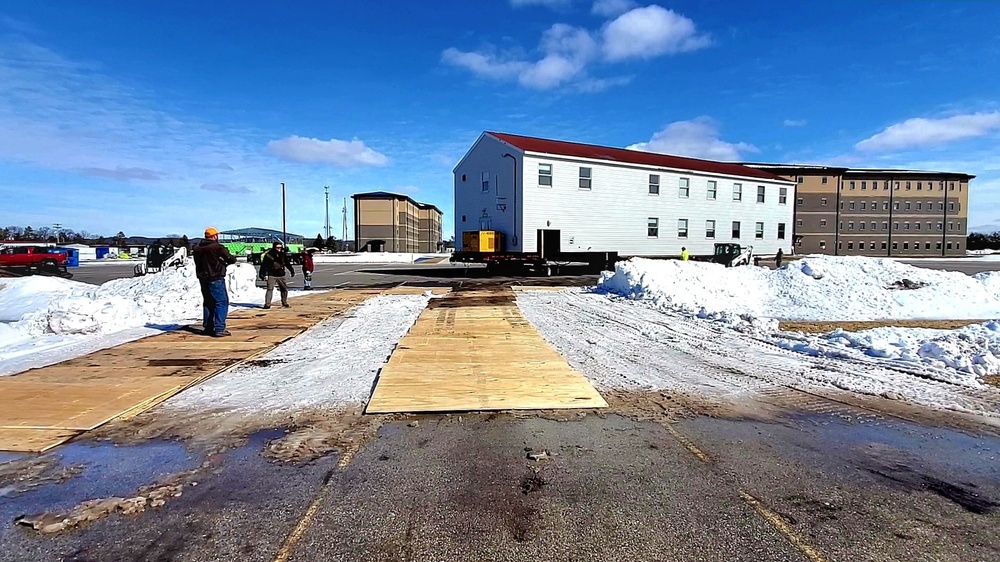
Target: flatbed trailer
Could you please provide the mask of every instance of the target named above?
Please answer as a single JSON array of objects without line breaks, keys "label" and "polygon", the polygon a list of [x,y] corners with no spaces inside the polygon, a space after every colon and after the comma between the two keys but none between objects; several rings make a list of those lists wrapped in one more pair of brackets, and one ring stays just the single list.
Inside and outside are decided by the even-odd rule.
[{"label": "flatbed trailer", "polygon": [[558,274],[562,267],[583,267],[596,271],[613,270],[618,258],[617,252],[561,252],[544,255],[539,252],[491,252],[459,251],[452,254],[450,259],[451,263],[477,263],[484,264],[489,274],[514,273],[527,270],[547,276]]}]

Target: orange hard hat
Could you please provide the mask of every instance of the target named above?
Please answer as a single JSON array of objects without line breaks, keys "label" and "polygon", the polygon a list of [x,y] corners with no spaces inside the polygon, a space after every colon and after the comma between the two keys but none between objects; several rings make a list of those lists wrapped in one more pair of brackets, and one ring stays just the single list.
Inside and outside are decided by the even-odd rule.
[{"label": "orange hard hat", "polygon": [[205,237],[209,237],[216,236],[220,233],[219,232],[215,227],[208,227],[205,231]]}]

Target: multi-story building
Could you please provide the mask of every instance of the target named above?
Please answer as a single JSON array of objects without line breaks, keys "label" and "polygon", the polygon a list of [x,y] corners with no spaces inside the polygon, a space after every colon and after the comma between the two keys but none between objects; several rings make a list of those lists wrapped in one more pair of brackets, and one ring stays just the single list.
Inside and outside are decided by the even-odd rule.
[{"label": "multi-story building", "polygon": [[383,192],[372,192],[353,195],[354,204],[355,240],[357,251],[380,251],[405,253],[438,252],[442,241],[442,213],[437,207],[431,204],[417,202],[405,195]]},{"label": "multi-story building", "polygon": [[797,165],[746,163],[749,167],[769,171],[796,182],[797,186],[794,210],[793,242],[796,253],[821,253],[837,255],[898,256],[925,256],[964,255],[968,226],[969,183],[975,176],[967,174],[910,170],[870,169]]},{"label": "multi-story building", "polygon": [[454,169],[455,240],[461,240],[464,231],[494,230],[502,233],[506,252],[537,252],[543,246],[569,252],[617,252],[623,256],[678,256],[684,247],[692,254],[712,254],[717,243],[751,244],[756,252],[767,254],[790,250],[795,183],[769,172],[736,164],[485,131]]}]

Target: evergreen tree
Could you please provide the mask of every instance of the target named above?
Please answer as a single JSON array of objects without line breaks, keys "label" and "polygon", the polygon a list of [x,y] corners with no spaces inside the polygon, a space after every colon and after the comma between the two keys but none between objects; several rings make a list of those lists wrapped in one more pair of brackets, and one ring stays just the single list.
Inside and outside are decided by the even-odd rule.
[{"label": "evergreen tree", "polygon": [[329,239],[326,242],[326,248],[332,252],[336,252],[340,250],[340,245],[338,241],[335,236],[331,235]]},{"label": "evergreen tree", "polygon": [[181,237],[181,246],[185,248],[186,250],[190,250],[190,242],[188,237],[186,234]]},{"label": "evergreen tree", "polygon": [[25,239],[23,240],[29,241],[34,240],[35,236],[34,229],[30,226],[26,226],[21,236]]},{"label": "evergreen tree", "polygon": [[317,248],[317,249],[321,249],[325,247],[325,242],[323,237],[322,234],[318,234],[316,238],[313,243],[313,246]]}]

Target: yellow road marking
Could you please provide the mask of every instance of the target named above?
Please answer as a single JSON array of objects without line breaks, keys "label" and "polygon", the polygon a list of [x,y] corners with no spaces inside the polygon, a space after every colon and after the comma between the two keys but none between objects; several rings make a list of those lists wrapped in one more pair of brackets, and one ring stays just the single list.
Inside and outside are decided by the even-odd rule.
[{"label": "yellow road marking", "polygon": [[685,436],[678,432],[670,425],[665,425],[667,431],[695,456],[701,461],[706,463],[710,462],[710,457]]},{"label": "yellow road marking", "polygon": [[274,559],[274,562],[287,562],[291,556],[295,547],[307,529],[319,508],[322,501],[325,497],[325,491],[329,484],[324,484],[319,493],[309,507],[292,532],[285,540]]},{"label": "yellow road marking", "polygon": [[782,517],[770,509],[759,500],[753,496],[741,490],[739,492],[742,499],[755,510],[783,535],[787,540],[801,552],[812,562],[826,562],[825,558],[814,548],[810,545],[788,525]]}]

